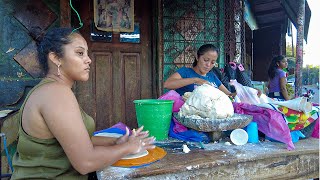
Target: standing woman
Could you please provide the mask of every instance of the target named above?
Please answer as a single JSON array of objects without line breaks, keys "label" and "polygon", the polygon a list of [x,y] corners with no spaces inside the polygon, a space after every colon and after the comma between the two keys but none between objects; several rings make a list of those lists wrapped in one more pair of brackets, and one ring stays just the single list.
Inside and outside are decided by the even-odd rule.
[{"label": "standing woman", "polygon": [[91,136],[95,130],[95,124],[92,118],[81,109],[71,88],[76,81],[87,81],[89,76],[91,60],[88,55],[88,49],[87,42],[79,33],[75,32],[68,28],[55,28],[48,32],[43,38],[38,47],[38,56],[40,63],[46,72],[46,77],[36,86],[29,93],[19,112],[19,126],[17,151],[13,158],[13,163],[14,171],[11,179],[88,179],[87,173],[96,171],[112,164],[124,156],[136,153],[153,148],[153,138],[147,138],[148,134],[140,128],[129,136],[128,128],[125,135],[117,139],[111,139]]},{"label": "standing woman", "polygon": [[197,52],[197,56],[195,60],[192,68],[183,67],[178,70],[167,79],[164,83],[164,88],[176,90],[174,91],[178,92],[182,96],[186,92],[192,92],[197,85],[201,85],[206,83],[214,86],[229,96],[235,96],[237,93],[231,93],[221,82],[211,70],[214,66],[218,57],[218,49],[214,45],[210,44],[205,44],[200,47]]},{"label": "standing woman", "polygon": [[282,55],[280,55],[273,58],[268,70],[269,81],[268,86],[269,92],[268,96],[272,98],[277,98],[285,100],[290,100],[287,90],[286,85],[287,83],[286,72],[282,70],[285,68],[287,68],[288,64],[286,57]]}]

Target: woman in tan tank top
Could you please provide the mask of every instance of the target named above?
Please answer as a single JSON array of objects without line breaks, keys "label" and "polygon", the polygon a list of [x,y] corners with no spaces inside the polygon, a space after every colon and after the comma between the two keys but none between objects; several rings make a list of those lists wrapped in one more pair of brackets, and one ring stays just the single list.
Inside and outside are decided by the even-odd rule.
[{"label": "woman in tan tank top", "polygon": [[84,38],[77,32],[72,32],[72,29],[66,28],[56,28],[48,32],[43,38],[38,45],[38,54],[40,63],[46,72],[46,77],[35,87],[30,92],[20,110],[20,124],[17,151],[13,159],[14,171],[12,179],[40,179],[45,178],[54,179],[58,178],[79,179],[87,179],[86,174],[103,168],[112,164],[124,156],[140,152],[145,150],[154,148],[154,137],[148,138],[148,132],[144,132],[141,128],[129,136],[129,129],[123,137],[116,139],[109,139],[101,137],[93,137],[92,134],[95,129],[93,119],[82,111],[71,88],[76,81],[87,81],[89,76],[91,60],[88,55],[88,47]]}]

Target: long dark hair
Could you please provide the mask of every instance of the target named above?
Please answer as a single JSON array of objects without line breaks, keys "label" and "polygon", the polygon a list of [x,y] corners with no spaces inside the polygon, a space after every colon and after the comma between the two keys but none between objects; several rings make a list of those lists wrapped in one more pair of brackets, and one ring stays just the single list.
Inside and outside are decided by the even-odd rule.
[{"label": "long dark hair", "polygon": [[[48,71],[48,55],[51,51],[52,52],[56,53],[59,58],[63,57],[64,53],[63,46],[67,45],[67,44],[71,43],[70,35],[73,33],[71,28],[54,28],[50,30],[41,38],[39,38],[37,50],[38,52],[38,58],[39,62],[43,69],[46,75]],[[77,32],[73,32],[78,34],[80,34]]]},{"label": "long dark hair", "polygon": [[275,57],[274,57],[271,62],[269,66],[268,73],[269,78],[272,79],[275,77],[277,68],[278,68],[278,62],[279,64],[281,60],[282,61],[285,57],[286,56],[280,55]]},{"label": "long dark hair", "polygon": [[[214,51],[218,53],[219,55],[219,51],[218,50],[214,45],[210,44],[206,44],[202,45],[198,50],[197,53],[197,57],[199,60],[200,56],[201,56],[205,54],[206,52],[210,51]],[[193,67],[195,67],[197,64],[197,59],[195,59],[193,63]]]}]

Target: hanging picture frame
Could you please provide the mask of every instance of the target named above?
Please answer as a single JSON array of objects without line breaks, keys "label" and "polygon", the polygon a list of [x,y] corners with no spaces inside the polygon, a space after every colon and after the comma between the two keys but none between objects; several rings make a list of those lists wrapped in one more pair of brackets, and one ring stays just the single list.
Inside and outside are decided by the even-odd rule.
[{"label": "hanging picture frame", "polygon": [[97,29],[102,31],[113,32],[133,32],[134,30],[134,0],[93,0],[94,2],[94,23]]}]

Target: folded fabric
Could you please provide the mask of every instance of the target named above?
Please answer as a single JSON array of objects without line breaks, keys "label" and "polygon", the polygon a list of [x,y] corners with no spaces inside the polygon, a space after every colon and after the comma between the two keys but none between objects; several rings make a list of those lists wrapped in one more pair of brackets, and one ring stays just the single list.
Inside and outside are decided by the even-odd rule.
[{"label": "folded fabric", "polygon": [[297,111],[284,106],[271,103],[266,103],[262,104],[259,104],[258,106],[274,110],[279,112],[283,114],[283,116],[287,123],[290,130],[300,130],[308,126],[313,122],[319,118],[319,107],[313,106],[311,110],[312,111],[310,111],[306,113]]},{"label": "folded fabric", "polygon": [[175,123],[172,119],[169,131],[169,136],[177,139],[185,141],[200,142],[208,142],[210,141],[208,136],[205,133],[194,130],[188,129],[186,131],[180,132],[175,132],[174,129]]},{"label": "folded fabric", "polygon": [[176,118],[172,116],[172,120],[174,124],[173,129],[174,132],[177,133],[184,132],[188,130],[189,129],[176,120]]},{"label": "folded fabric", "polygon": [[[265,94],[261,94],[259,98],[260,102],[260,104],[261,104],[266,103],[271,103],[275,101],[286,101],[284,99],[276,98],[271,98],[269,97]],[[258,104],[256,104],[254,105],[260,105]]]},{"label": "folded fabric", "polygon": [[[127,126],[121,122],[118,123],[109,128],[97,131],[92,134],[95,135],[96,135],[100,133],[110,133],[125,134],[126,132],[126,128]],[[131,134],[130,128],[128,128],[130,132]]]},{"label": "folded fabric", "polygon": [[318,120],[317,120],[314,128],[312,133],[311,137],[316,138],[320,139],[319,138],[319,128],[320,124],[319,123],[319,117]]},{"label": "folded fabric", "polygon": [[308,126],[317,119],[319,118],[319,114],[316,110],[312,110],[311,112],[306,113],[293,110],[283,106],[279,106],[278,109],[281,112],[285,115],[285,119],[287,120],[288,124],[290,130],[300,130]]},{"label": "folded fabric", "polygon": [[257,106],[244,103],[233,103],[235,113],[252,115],[253,116],[253,120],[252,121],[257,123],[258,125],[258,130],[265,134],[267,136],[284,143],[287,145],[287,149],[289,150],[293,150],[295,148],[291,138],[290,131],[286,123],[283,118],[282,114],[276,111],[270,109],[259,107]]},{"label": "folded fabric", "polygon": [[[264,103],[270,103],[278,105],[284,106],[293,110],[295,110],[301,112],[307,113],[311,111],[312,111],[312,103],[308,102],[307,103],[307,98],[303,97],[301,97],[286,101],[279,101],[268,97],[264,97],[264,100],[260,103],[263,105],[258,104],[256,105],[263,106]],[[261,98],[260,99],[261,101]]]}]

